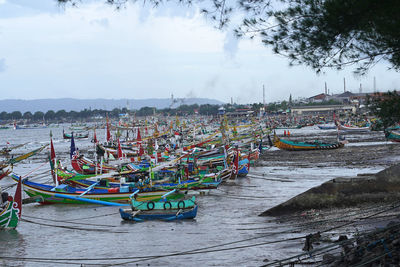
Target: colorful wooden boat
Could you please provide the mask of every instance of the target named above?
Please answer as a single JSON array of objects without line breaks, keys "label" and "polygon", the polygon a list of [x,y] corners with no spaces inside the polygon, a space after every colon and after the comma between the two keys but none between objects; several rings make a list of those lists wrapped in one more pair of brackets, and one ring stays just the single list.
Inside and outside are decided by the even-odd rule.
[{"label": "colorful wooden boat", "polygon": [[340,142],[334,143],[324,143],[319,141],[307,142],[296,142],[288,140],[280,139],[275,133],[274,136],[274,142],[273,140],[274,145],[280,149],[285,150],[295,151],[308,150],[318,150],[335,149],[344,147],[344,143]]},{"label": "colorful wooden boat", "polygon": [[1,150],[0,148],[0,155],[7,155],[13,150],[21,147],[27,144],[26,142],[25,144],[21,144],[10,147],[7,146],[2,148]]},{"label": "colorful wooden boat", "polygon": [[6,165],[4,165],[0,166],[0,180],[5,177],[9,175],[12,171],[12,165],[8,164]]},{"label": "colorful wooden boat", "polygon": [[337,126],[334,124],[319,124],[317,125],[319,129],[324,130],[337,129]]},{"label": "colorful wooden boat", "polygon": [[42,151],[47,145],[44,145],[44,146],[17,157],[13,158],[10,159],[1,163],[0,164],[0,180],[5,177],[9,175],[12,171],[13,169],[13,165],[19,162],[35,155]]},{"label": "colorful wooden boat", "polygon": [[139,222],[147,220],[160,220],[169,221],[187,219],[191,219],[195,218],[197,214],[198,207],[196,204],[193,208],[189,209],[179,209],[178,211],[174,210],[156,210],[144,211],[140,210],[124,209],[120,208],[119,211],[122,219],[128,221],[134,221]]},{"label": "colorful wooden boat", "polygon": [[[199,190],[213,189],[217,188],[222,181],[224,175],[226,175],[226,171],[224,170],[217,173],[208,174],[204,175],[200,175],[197,177],[191,177],[188,179],[182,180],[178,182],[158,181],[154,181],[150,184],[149,179],[143,180],[143,182],[124,182],[129,181],[129,177],[125,178],[123,177],[119,177],[120,181],[119,182],[115,182],[116,177],[107,178],[106,175],[102,175],[102,182],[95,186],[95,188],[100,189],[108,189],[113,188],[117,189],[124,188],[130,188],[129,190],[132,192],[138,189],[141,190],[146,189],[157,190],[174,190],[172,189]],[[63,180],[63,183],[69,184],[75,187],[80,187],[85,188],[91,186],[96,183],[100,176],[91,176],[77,175]]]},{"label": "colorful wooden boat", "polygon": [[196,204],[195,200],[195,196],[191,197],[193,198],[188,199],[184,199],[172,201],[164,201],[162,200],[157,202],[151,201],[138,201],[134,199],[132,199],[131,204],[132,209],[135,210],[175,210],[193,208]]},{"label": "colorful wooden boat", "polygon": [[[96,165],[94,162],[83,156],[74,156],[71,160],[71,165],[75,171],[81,174],[87,175],[96,173]],[[97,172],[100,173],[100,172],[105,173],[112,171],[117,169],[117,167],[104,164],[100,165],[101,164],[97,164]]]},{"label": "colorful wooden boat", "polygon": [[[14,198],[10,196],[6,196],[8,197],[1,202],[4,203],[4,200],[8,201],[7,202],[2,210],[0,210],[0,229],[15,229],[17,226],[21,216],[22,208],[22,188],[21,183],[19,180],[17,187],[15,194],[14,193]],[[2,196],[0,197],[3,197],[3,193]]]},{"label": "colorful wooden boat", "polygon": [[340,130],[348,132],[365,132],[370,131],[371,127],[370,126],[360,127],[352,125],[346,124],[343,125],[339,123],[337,123],[337,128]]},{"label": "colorful wooden boat", "polygon": [[[41,199],[40,203],[45,204],[59,203],[70,204],[82,204],[82,202],[77,199],[57,197],[56,195],[64,195],[68,197],[76,197],[92,199],[96,200],[121,203],[125,203],[129,202],[132,191],[122,192],[118,188],[108,189],[91,189],[88,192],[85,188],[83,189],[75,188],[64,184],[57,186],[46,185],[29,181],[25,179],[22,183],[24,187],[24,191],[31,197],[38,197]],[[162,190],[155,191],[150,189],[144,189],[137,195],[137,200],[142,201],[158,201],[168,191]],[[180,198],[184,197],[183,193],[168,196],[172,199]],[[11,176],[15,181],[19,181],[20,177],[12,173]]]},{"label": "colorful wooden boat", "polygon": [[79,132],[75,133],[73,132],[70,134],[64,132],[64,129],[63,131],[63,138],[66,139],[72,139],[72,137],[76,139],[85,139],[89,137],[89,133],[87,132]]},{"label": "colorful wooden boat", "polygon": [[392,131],[388,130],[385,130],[385,136],[388,141],[396,142],[400,142],[400,132],[398,131],[390,130]]},{"label": "colorful wooden boat", "polygon": [[237,175],[237,176],[241,177],[245,177],[249,173],[250,167],[250,162],[247,158],[238,162],[239,168]]}]

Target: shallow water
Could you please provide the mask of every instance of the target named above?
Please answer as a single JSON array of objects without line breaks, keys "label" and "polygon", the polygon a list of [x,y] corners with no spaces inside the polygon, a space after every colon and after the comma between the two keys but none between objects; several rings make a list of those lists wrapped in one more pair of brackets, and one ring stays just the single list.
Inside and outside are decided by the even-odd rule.
[{"label": "shallow water", "polygon": [[[23,207],[23,219],[15,231],[0,231],[0,264],[4,266],[81,266],[94,266],[119,264],[128,266],[261,266],[266,258],[273,260],[300,253],[304,240],[269,244],[267,242],[274,242],[297,236],[303,236],[304,232],[296,232],[291,223],[281,223],[270,217],[259,217],[258,214],[294,196],[335,177],[351,177],[361,173],[374,173],[383,169],[385,165],[380,162],[366,166],[333,165],[328,162],[322,162],[316,166],[305,161],[300,165],[289,166],[290,158],[280,161],[268,161],[277,151],[271,150],[264,156],[265,166],[253,167],[247,177],[228,182],[208,194],[197,197],[199,209],[196,219],[187,221],[169,222],[152,221],[139,223],[127,223],[122,221],[118,213],[118,208],[89,205],[46,205],[30,204]],[[22,153],[49,142],[49,129],[36,129],[34,130],[0,130],[0,140],[14,144],[29,142],[24,148],[17,149],[14,153]],[[33,171],[30,179],[36,181],[50,181],[49,165],[45,163],[48,152],[43,152],[38,156],[21,163],[14,167],[15,174],[24,175]],[[55,149],[58,156],[67,166],[69,154],[69,141],[62,140],[62,127],[52,129]],[[296,129],[293,133],[307,135],[318,134],[323,137],[326,131],[309,128],[304,130]],[[74,140],[83,153],[94,146],[89,140]],[[8,178],[4,178],[0,183],[4,187],[14,183]],[[3,256],[26,259],[22,261],[1,258]],[[101,139],[105,132],[97,129],[97,136]],[[383,146],[390,145],[382,140],[378,143]],[[38,176],[42,172],[48,173],[46,177]],[[368,141],[360,144],[368,146]]]}]

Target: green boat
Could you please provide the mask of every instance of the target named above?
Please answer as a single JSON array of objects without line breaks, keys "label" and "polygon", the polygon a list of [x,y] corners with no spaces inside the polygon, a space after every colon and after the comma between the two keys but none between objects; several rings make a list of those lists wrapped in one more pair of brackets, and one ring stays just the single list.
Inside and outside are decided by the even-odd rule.
[{"label": "green boat", "polygon": [[172,201],[162,200],[157,202],[151,201],[138,201],[134,199],[132,199],[131,204],[132,209],[135,210],[161,210],[178,209],[191,208],[195,206],[196,205],[195,200],[195,196],[191,197],[193,198]]},{"label": "green boat", "polygon": [[[94,189],[93,187],[85,189],[75,188],[65,184],[54,186],[37,183],[25,179],[21,182],[24,186],[24,191],[31,197],[41,198],[40,199],[39,203],[46,204],[62,203],[67,204],[80,204],[84,203],[79,198],[90,199],[108,202],[125,203],[129,203],[131,191],[121,192],[120,188],[98,189]],[[137,200],[144,201],[158,201],[168,191],[164,190],[142,190],[137,197]],[[181,198],[185,195],[182,193],[178,193],[168,197],[171,199],[176,199]],[[12,173],[10,177],[16,181],[20,181],[20,177]]]},{"label": "green boat", "polygon": [[384,131],[386,139],[389,141],[396,142],[400,142],[400,131],[390,130],[387,129]]}]

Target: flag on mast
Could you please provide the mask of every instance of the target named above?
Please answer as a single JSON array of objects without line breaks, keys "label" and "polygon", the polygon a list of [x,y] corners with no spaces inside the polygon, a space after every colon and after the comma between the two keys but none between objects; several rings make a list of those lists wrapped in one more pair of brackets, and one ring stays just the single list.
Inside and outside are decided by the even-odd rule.
[{"label": "flag on mast", "polygon": [[53,144],[52,137],[52,133],[50,130],[50,141],[51,139],[50,146],[50,160],[51,172],[54,184],[56,184],[56,157],[55,150]]},{"label": "flag on mast", "polygon": [[73,133],[72,131],[71,138],[70,153],[70,159],[72,159],[73,155],[76,154],[76,151],[74,139]]},{"label": "flag on mast", "polygon": [[123,158],[123,154],[119,138],[118,139],[118,159],[122,159]]}]

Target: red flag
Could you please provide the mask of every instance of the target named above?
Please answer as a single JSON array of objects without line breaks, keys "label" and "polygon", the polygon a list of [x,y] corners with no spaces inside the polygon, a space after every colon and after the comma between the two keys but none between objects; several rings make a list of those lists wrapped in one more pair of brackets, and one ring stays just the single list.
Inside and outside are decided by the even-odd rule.
[{"label": "red flag", "polygon": [[106,127],[107,135],[106,139],[107,137],[107,142],[111,141],[111,136],[109,124],[108,117],[106,119]]},{"label": "red flag", "polygon": [[122,159],[123,157],[123,155],[119,139],[118,140],[118,159]]},{"label": "red flag", "polygon": [[50,153],[51,167],[52,167],[51,172],[53,179],[54,184],[56,184],[56,179],[55,175],[56,169],[55,170],[56,157],[55,150],[53,144],[52,139],[51,137],[50,149],[51,149]]},{"label": "red flag", "polygon": [[139,146],[139,156],[142,156],[144,153],[144,151],[141,144]]},{"label": "red flag", "polygon": [[96,130],[94,128],[94,134],[93,141],[96,145],[98,142],[96,134]]},{"label": "red flag", "polygon": [[142,141],[141,135],[140,132],[140,128],[138,128],[137,137],[137,141]]},{"label": "red flag", "polygon": [[239,150],[237,149],[235,149],[234,162],[234,174],[237,175],[239,170],[238,171],[239,165]]},{"label": "red flag", "polygon": [[18,214],[19,219],[21,217],[22,207],[22,177],[19,177],[19,178],[16,191],[15,190],[14,200],[17,204]]}]

